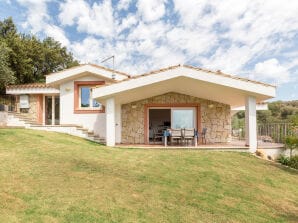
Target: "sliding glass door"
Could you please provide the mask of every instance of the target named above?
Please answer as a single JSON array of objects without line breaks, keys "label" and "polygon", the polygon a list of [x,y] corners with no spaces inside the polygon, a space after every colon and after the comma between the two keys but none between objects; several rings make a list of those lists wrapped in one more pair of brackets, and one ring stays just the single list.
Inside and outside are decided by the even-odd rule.
[{"label": "sliding glass door", "polygon": [[191,129],[192,128],[196,128],[196,109],[194,108],[172,108],[171,111],[171,124],[172,128],[176,129],[183,128]]}]

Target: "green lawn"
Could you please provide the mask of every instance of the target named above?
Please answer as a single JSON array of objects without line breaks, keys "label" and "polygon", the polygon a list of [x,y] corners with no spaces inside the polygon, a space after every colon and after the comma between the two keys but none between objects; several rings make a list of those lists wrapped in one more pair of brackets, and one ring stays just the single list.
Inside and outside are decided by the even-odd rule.
[{"label": "green lawn", "polygon": [[62,134],[20,129],[0,129],[0,222],[181,222],[298,222],[298,172],[273,163],[261,160],[247,153],[179,150],[119,149],[109,148],[78,138]]}]

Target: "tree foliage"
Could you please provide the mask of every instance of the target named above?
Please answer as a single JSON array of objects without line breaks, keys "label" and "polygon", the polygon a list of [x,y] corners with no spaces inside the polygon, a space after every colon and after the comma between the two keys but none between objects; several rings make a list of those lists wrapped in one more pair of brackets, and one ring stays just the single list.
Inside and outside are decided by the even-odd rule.
[{"label": "tree foliage", "polygon": [[14,73],[9,66],[9,54],[11,50],[6,45],[6,44],[0,41],[0,89],[4,89],[6,85],[14,83],[15,80]]},{"label": "tree foliage", "polygon": [[[1,75],[0,84],[0,91],[4,92],[4,86],[11,83],[20,84],[38,82],[45,82],[45,75],[54,72],[78,65],[78,61],[76,61],[71,53],[67,51],[66,47],[62,47],[60,43],[49,37],[42,40],[33,35],[29,35],[18,33],[15,25],[11,17],[0,22],[1,63],[0,66]],[[5,82],[2,77],[8,77]],[[2,56],[4,61],[2,63]]]},{"label": "tree foliage", "polygon": [[296,149],[298,149],[298,136],[296,135],[292,135],[294,136],[287,136],[285,140],[285,144],[287,149],[290,149],[290,159],[292,156],[292,151]]},{"label": "tree foliage", "polygon": [[[261,111],[257,111],[257,120],[259,124],[289,122],[295,124],[295,122],[297,127],[298,125],[298,100],[293,100],[295,101],[282,102],[284,101],[279,101],[268,103],[268,110]],[[240,111],[234,115],[232,119],[232,123],[233,129],[238,129],[240,125],[241,126],[244,126],[245,113],[244,111]]]}]

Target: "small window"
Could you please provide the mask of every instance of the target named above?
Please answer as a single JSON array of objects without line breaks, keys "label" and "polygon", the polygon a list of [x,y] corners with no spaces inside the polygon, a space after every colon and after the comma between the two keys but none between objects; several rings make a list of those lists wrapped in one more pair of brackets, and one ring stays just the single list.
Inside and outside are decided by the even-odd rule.
[{"label": "small window", "polygon": [[81,86],[79,87],[80,99],[80,108],[83,109],[87,108],[89,109],[96,108],[100,109],[101,108],[101,104],[96,101],[97,100],[92,99],[92,86]]}]

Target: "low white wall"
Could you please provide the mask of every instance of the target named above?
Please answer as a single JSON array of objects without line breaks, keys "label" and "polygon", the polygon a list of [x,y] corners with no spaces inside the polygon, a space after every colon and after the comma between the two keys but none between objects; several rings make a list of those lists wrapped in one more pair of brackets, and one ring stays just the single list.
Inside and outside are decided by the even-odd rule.
[{"label": "low white wall", "polygon": [[[269,156],[273,159],[275,160],[281,155],[289,156],[290,155],[290,151],[289,149],[279,148],[262,148],[261,150],[264,152],[268,159],[268,155]],[[293,155],[298,155],[298,150],[293,150],[292,156]]]},{"label": "low white wall", "polygon": [[94,131],[94,135],[98,135],[101,137],[105,137],[105,113],[85,114],[74,114],[74,81],[99,81],[103,80],[93,76],[84,76],[84,77],[69,81],[64,83],[60,85],[60,124],[73,124],[80,125],[86,128],[90,131]]},{"label": "low white wall", "polygon": [[7,124],[8,115],[7,112],[2,112],[1,110],[0,115],[0,126],[6,126]]}]

